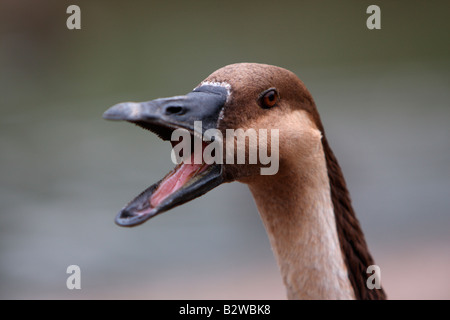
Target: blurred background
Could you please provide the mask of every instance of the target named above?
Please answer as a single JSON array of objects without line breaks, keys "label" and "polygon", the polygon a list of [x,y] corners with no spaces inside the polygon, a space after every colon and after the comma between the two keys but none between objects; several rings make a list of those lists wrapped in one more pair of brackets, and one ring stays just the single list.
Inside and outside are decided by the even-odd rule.
[{"label": "blurred background", "polygon": [[[390,299],[450,299],[450,169],[450,26],[448,1],[175,1],[122,1],[0,0],[0,299],[285,299],[285,293],[267,237],[250,193],[245,185],[234,183],[220,186],[203,197],[164,214],[136,228],[126,229],[114,225],[115,214],[132,198],[172,169],[169,144],[130,124],[103,121],[101,115],[109,106],[123,101],[140,101],[186,93],[216,69],[235,62],[257,62],[277,65],[291,70],[303,80],[316,100],[331,145],[344,171],[356,211],[376,262],[381,268],[382,283]],[[68,290],[66,268],[73,263],[81,267],[81,290]],[[81,7],[81,30],[68,30],[66,9],[71,3]],[[372,3],[381,7],[381,30],[368,30],[366,9]]]}]

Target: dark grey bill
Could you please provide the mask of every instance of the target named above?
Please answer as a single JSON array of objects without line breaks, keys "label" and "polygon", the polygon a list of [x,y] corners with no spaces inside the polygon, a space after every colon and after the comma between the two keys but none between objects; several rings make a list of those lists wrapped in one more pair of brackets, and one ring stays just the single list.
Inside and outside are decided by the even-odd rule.
[{"label": "dark grey bill", "polygon": [[[133,123],[156,134],[164,140],[169,140],[173,131],[180,128],[188,130],[193,135],[202,135],[207,129],[217,129],[218,118],[228,96],[228,91],[225,87],[205,85],[197,88],[185,95],[168,98],[163,98],[141,103],[131,102],[117,104],[107,110],[103,115],[103,119],[126,121]],[[158,182],[149,187],[129,203],[120,211],[115,220],[118,225],[130,227],[138,225],[159,214],[189,201],[202,195],[224,182],[222,174],[222,164],[204,165],[199,173],[194,174],[183,186],[167,196],[156,205],[152,205],[152,197],[160,185],[166,181],[175,170],[181,170],[182,166],[175,167],[174,171]],[[194,121],[202,121],[202,132],[194,132]]]}]

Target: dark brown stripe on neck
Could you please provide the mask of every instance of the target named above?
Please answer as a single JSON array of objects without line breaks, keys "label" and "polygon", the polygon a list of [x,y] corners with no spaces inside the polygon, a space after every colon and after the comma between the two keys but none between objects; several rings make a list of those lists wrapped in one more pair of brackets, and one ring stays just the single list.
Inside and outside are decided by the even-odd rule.
[{"label": "dark brown stripe on neck", "polygon": [[371,289],[367,288],[366,282],[369,275],[366,272],[368,266],[375,263],[370,253],[358,220],[353,210],[349,193],[340,167],[336,158],[328,144],[327,140],[323,131],[323,137],[322,141],[325,154],[330,185],[331,196],[336,220],[337,230],[342,252],[344,253],[345,260],[347,267],[350,281],[354,289],[356,299],[371,300],[382,300],[386,299],[386,295],[383,289]]}]

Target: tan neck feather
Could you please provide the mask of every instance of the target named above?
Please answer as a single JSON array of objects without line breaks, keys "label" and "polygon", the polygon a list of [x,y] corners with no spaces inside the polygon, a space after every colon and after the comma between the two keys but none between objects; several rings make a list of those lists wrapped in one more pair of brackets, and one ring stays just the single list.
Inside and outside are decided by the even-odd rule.
[{"label": "tan neck feather", "polygon": [[248,183],[255,200],[267,232],[284,281],[289,299],[354,299],[355,295],[349,279],[347,269],[341,249],[337,233],[336,224],[330,192],[330,187],[327,172],[325,158],[319,134],[316,132],[309,137],[317,137],[316,146],[310,149],[309,156],[296,159],[274,176],[269,176]]}]

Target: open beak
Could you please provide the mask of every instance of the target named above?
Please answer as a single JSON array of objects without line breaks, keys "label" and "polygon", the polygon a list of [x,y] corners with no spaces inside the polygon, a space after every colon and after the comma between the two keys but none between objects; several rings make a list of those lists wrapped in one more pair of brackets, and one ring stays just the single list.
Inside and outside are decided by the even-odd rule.
[{"label": "open beak", "polygon": [[[217,129],[219,115],[226,101],[228,93],[225,87],[205,85],[197,88],[185,95],[159,99],[140,103],[130,102],[118,104],[108,109],[103,115],[103,119],[128,121],[151,131],[164,140],[170,140],[174,129],[185,129],[190,133],[192,138],[202,137],[207,129]],[[117,216],[115,222],[121,226],[134,226],[142,223],[158,214],[189,201],[204,194],[224,182],[222,164],[215,164],[198,163],[191,161],[184,161],[176,166],[173,170],[162,179],[145,190],[122,209]],[[201,128],[199,133],[199,127],[193,124],[197,121],[201,121]],[[207,142],[202,142],[202,152],[207,145]],[[172,141],[173,145],[177,144]]]}]

